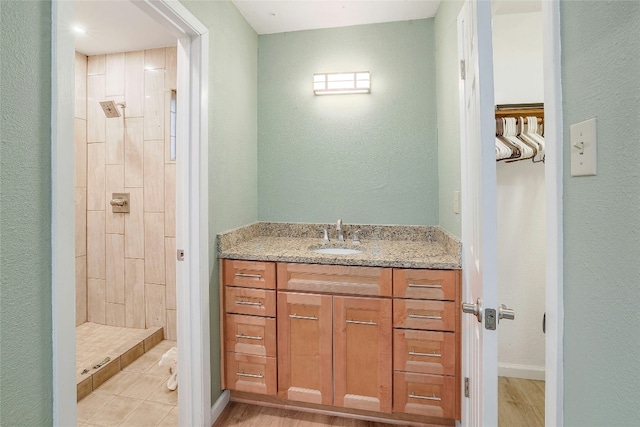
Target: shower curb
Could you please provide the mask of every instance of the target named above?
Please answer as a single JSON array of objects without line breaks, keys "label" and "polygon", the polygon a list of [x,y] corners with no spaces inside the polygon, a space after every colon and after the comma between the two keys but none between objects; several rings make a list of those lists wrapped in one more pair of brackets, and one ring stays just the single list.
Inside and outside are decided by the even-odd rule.
[{"label": "shower curb", "polygon": [[159,343],[164,340],[164,332],[163,327],[156,327],[148,328],[149,334],[144,338],[129,341],[116,350],[117,356],[109,358],[111,359],[93,371],[87,377],[77,384],[77,401],[79,401],[88,395],[97,388],[154,347]]}]

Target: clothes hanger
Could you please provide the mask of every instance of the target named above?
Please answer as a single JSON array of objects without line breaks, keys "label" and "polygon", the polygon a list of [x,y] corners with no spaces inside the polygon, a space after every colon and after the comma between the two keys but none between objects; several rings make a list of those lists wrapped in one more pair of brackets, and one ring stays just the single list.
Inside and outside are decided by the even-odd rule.
[{"label": "clothes hanger", "polygon": [[539,144],[535,141],[527,137],[529,130],[529,121],[522,117],[519,117],[518,121],[519,125],[518,129],[517,138],[533,150],[533,155],[530,157],[525,157],[528,158],[535,159],[538,155],[540,148]]},{"label": "clothes hanger", "polygon": [[537,153],[532,160],[535,163],[544,162],[545,156],[545,144],[544,137],[539,134],[539,129],[538,118],[534,116],[530,116],[526,118],[527,122],[526,131],[522,136],[523,139],[537,146]]},{"label": "clothes hanger", "polygon": [[503,160],[508,160],[517,159],[521,157],[521,152],[520,147],[512,142],[505,136],[508,132],[507,127],[508,126],[504,118],[499,118],[500,136],[497,137],[501,142],[503,144],[510,150],[511,154],[510,156],[504,158]]},{"label": "clothes hanger", "polygon": [[499,137],[503,132],[502,123],[501,119],[496,119],[496,161],[503,160],[509,158],[513,155],[513,149],[502,141]]},{"label": "clothes hanger", "polygon": [[535,152],[533,148],[519,139],[517,136],[518,134],[517,119],[514,117],[508,117],[504,118],[505,122],[505,133],[504,138],[512,144],[517,146],[521,153],[519,160],[523,159],[527,159],[531,158],[535,156]]}]

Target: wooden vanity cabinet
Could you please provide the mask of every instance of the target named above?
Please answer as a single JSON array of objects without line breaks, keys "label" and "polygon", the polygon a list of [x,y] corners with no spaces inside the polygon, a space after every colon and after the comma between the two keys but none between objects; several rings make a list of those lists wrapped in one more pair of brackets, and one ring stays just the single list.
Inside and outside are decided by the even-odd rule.
[{"label": "wooden vanity cabinet", "polygon": [[223,325],[224,347],[224,385],[228,389],[270,395],[275,395],[277,390],[276,325],[275,263],[231,260],[223,260],[221,267],[223,306],[225,310]]},{"label": "wooden vanity cabinet", "polygon": [[388,419],[411,420],[433,417],[450,419],[460,419],[460,291],[460,270],[409,269],[223,260],[221,269],[224,329],[224,387],[237,391],[277,396],[282,404],[299,405],[323,405],[328,410],[342,408],[345,413],[360,414],[380,413]]},{"label": "wooden vanity cabinet", "polygon": [[334,320],[333,324],[334,348],[334,406],[378,412],[390,413],[392,409],[392,322],[391,318],[392,304],[391,299],[334,296]]},{"label": "wooden vanity cabinet", "polygon": [[332,296],[300,293],[278,293],[278,300],[278,372],[278,397],[310,403],[329,405],[333,404],[332,327]]},{"label": "wooden vanity cabinet", "polygon": [[[324,266],[301,264],[278,264],[278,271],[278,396],[292,400],[363,410],[390,413],[392,408],[392,336],[391,268]],[[339,294],[358,292],[357,297]],[[290,289],[308,291],[303,293],[287,291]],[[376,297],[382,293],[386,298]],[[329,289],[332,295],[324,294]]]},{"label": "wooden vanity cabinet", "polygon": [[453,419],[460,419],[460,270],[394,269],[393,285],[394,301],[394,387],[393,411],[397,412]]}]

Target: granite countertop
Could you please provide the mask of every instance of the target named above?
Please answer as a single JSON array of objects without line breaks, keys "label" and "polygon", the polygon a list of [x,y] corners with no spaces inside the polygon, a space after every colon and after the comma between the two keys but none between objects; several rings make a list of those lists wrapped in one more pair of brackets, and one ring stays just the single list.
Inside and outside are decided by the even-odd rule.
[{"label": "granite countertop", "polygon": [[[217,253],[219,258],[227,259],[344,265],[410,268],[461,269],[461,242],[450,234],[436,226],[407,226],[343,224],[345,242],[337,242],[335,224],[281,223],[269,222],[259,222],[217,235]],[[338,247],[362,250],[361,254],[345,255],[319,254],[312,250],[321,247]],[[352,238],[354,230],[360,230],[361,245],[353,245]],[[330,243],[323,243],[321,229],[329,227]]]}]

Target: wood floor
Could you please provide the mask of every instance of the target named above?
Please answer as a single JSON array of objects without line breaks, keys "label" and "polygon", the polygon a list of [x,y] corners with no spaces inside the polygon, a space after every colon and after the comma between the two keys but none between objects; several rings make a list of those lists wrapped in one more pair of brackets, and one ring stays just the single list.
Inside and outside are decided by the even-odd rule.
[{"label": "wood floor", "polygon": [[349,427],[398,427],[397,425],[353,419],[321,414],[317,414],[269,407],[265,407],[235,402],[230,402],[216,422],[212,427],[229,427],[233,426],[252,427],[322,427],[326,426]]},{"label": "wood floor", "polygon": [[[216,422],[212,427],[324,427],[328,426],[347,427],[398,427],[396,425],[360,420],[267,407],[234,402],[230,402]],[[544,381],[527,380],[514,378],[499,377],[499,427],[544,427]]]},{"label": "wood floor", "polygon": [[545,381],[540,381],[506,377],[499,377],[498,389],[499,401],[498,409],[499,423],[499,427],[544,427],[544,393]]}]

